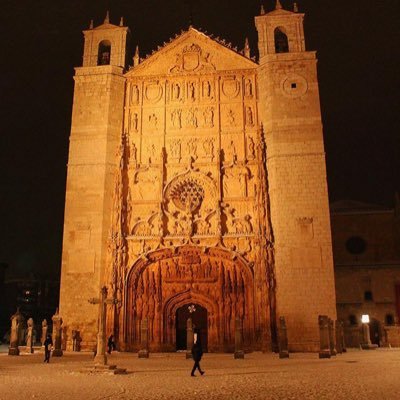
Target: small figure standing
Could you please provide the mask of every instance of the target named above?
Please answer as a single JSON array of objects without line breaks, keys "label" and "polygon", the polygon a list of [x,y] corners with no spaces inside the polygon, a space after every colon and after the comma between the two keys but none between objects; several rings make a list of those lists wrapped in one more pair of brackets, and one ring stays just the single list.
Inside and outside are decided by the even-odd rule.
[{"label": "small figure standing", "polygon": [[192,350],[191,350],[194,362],[194,365],[191,372],[191,376],[195,377],[195,371],[197,368],[202,376],[206,372],[201,370],[200,363],[203,353],[202,347],[200,339],[200,335],[198,332],[196,341],[193,345]]},{"label": "small figure standing", "polygon": [[108,344],[107,342],[108,350],[108,354],[111,354],[112,350],[115,350],[116,348],[114,340],[114,336],[112,334],[108,339]]},{"label": "small figure standing", "polygon": [[49,362],[50,358],[51,348],[53,345],[53,343],[52,338],[50,334],[47,334],[47,336],[44,342],[45,357],[44,362],[50,363]]}]

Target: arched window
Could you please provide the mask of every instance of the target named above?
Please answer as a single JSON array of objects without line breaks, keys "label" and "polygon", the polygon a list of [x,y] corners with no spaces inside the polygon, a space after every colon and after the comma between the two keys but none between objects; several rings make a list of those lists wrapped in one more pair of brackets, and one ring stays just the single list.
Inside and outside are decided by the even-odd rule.
[{"label": "arched window", "polygon": [[349,321],[350,325],[354,326],[357,325],[357,319],[355,315],[350,315],[349,317]]},{"label": "arched window", "polygon": [[110,64],[111,50],[111,45],[110,41],[106,40],[104,40],[99,43],[98,57],[98,61],[97,65],[108,65]]},{"label": "arched window", "polygon": [[373,301],[373,295],[371,291],[365,291],[364,294],[364,301]]},{"label": "arched window", "polygon": [[274,32],[275,46],[275,52],[278,53],[285,53],[289,52],[289,47],[287,35],[285,33],[283,28],[277,27]]},{"label": "arched window", "polygon": [[385,324],[388,325],[394,325],[394,316],[391,314],[387,314],[385,317]]}]

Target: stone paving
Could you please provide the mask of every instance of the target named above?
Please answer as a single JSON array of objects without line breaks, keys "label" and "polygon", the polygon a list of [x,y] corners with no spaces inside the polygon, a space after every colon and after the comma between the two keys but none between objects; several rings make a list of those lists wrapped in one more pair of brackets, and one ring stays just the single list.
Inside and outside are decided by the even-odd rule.
[{"label": "stone paving", "polygon": [[193,361],[185,359],[184,353],[151,354],[149,359],[138,359],[136,354],[115,352],[110,356],[109,361],[129,370],[127,375],[113,375],[93,374],[82,370],[91,365],[92,355],[85,353],[66,353],[62,358],[52,358],[50,364],[43,364],[43,354],[23,355],[12,357],[0,352],[0,400],[37,399],[83,399],[87,400],[134,399],[185,399],[189,398],[204,399],[339,399],[363,399],[400,400],[400,349],[379,349],[375,351],[351,350],[347,353],[330,359],[319,360],[317,354],[291,354],[289,359],[280,360],[276,354],[247,353],[244,360],[234,360],[231,354],[206,354],[200,364],[206,372],[205,376],[189,377]]}]

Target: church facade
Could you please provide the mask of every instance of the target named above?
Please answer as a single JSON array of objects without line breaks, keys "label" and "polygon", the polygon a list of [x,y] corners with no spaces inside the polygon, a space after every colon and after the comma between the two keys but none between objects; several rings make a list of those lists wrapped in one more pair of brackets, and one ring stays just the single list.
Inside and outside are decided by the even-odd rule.
[{"label": "church facade", "polygon": [[76,68],[66,196],[60,304],[67,349],[72,347],[72,330],[79,331],[83,348],[92,349],[96,341],[98,308],[87,300],[99,296],[100,287],[106,286],[115,303],[107,306],[107,332],[114,332],[120,350],[135,351],[139,347],[141,322],[147,319],[150,345],[152,351],[173,351],[186,348],[186,320],[191,317],[207,351],[233,351],[236,324],[241,325],[245,349],[269,351],[277,345],[277,322],[280,316],[285,316],[290,349],[294,351],[316,351],[319,347],[318,314],[336,318],[335,294],[326,172],[315,53],[305,49],[303,14],[282,9],[279,0],[274,11],[256,16],[255,21],[258,32],[259,62],[251,59],[248,43],[241,53],[221,40],[213,38],[192,27],[178,35],[143,61],[136,51],[133,67],[126,69],[128,28],[110,23],[108,16],[102,25],[85,31],[83,66]]}]

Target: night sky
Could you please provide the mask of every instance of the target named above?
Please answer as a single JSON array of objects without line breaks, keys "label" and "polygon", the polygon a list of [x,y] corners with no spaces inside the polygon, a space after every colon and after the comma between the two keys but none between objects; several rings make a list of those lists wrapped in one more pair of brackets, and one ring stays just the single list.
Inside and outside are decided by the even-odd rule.
[{"label": "night sky", "polygon": [[[121,14],[132,31],[132,46],[139,44],[142,57],[188,26],[190,12],[187,0],[4,0],[2,4],[2,26],[0,170],[0,213],[1,217],[0,260],[9,264],[9,276],[34,272],[53,278],[58,276],[60,269],[67,156],[73,94],[73,67],[81,65],[83,50],[82,30],[87,28],[92,17],[97,27],[104,19],[106,9],[110,8],[112,23],[118,24]],[[306,46],[308,50],[317,50],[322,113],[327,161],[330,201],[350,199],[392,206],[395,191],[400,191],[399,84],[400,0],[298,0],[300,11],[306,13],[305,24]],[[249,37],[253,55],[256,55],[257,41],[254,18],[260,11],[260,0],[193,0],[193,25],[223,38],[242,49],[245,36]],[[264,0],[266,11],[273,9],[275,0]],[[285,8],[292,8],[293,0],[281,0]]]}]

